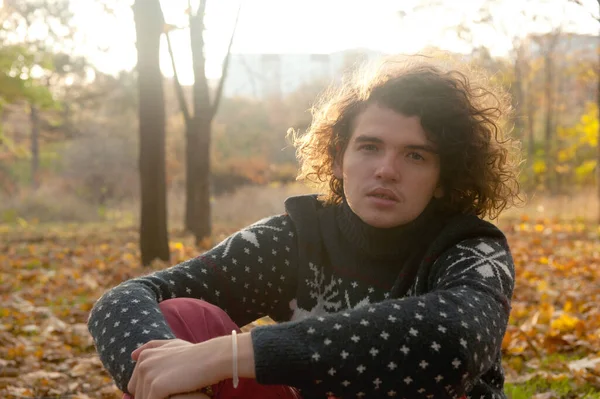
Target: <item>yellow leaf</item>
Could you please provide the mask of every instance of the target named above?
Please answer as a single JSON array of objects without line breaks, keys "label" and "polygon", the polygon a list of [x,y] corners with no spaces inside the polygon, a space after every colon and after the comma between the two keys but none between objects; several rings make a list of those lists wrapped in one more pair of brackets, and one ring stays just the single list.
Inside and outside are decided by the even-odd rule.
[{"label": "yellow leaf", "polygon": [[180,251],[184,249],[184,246],[182,242],[176,242],[172,244],[172,250],[178,250]]},{"label": "yellow leaf", "polygon": [[552,329],[557,330],[561,332],[565,332],[573,330],[577,325],[581,321],[578,318],[570,315],[566,312],[563,312],[560,317],[552,321],[551,326]]},{"label": "yellow leaf", "polygon": [[277,324],[275,321],[268,316],[266,316],[259,319],[254,322],[255,324],[260,326],[267,325],[272,325]]},{"label": "yellow leaf", "polygon": [[533,169],[535,174],[542,174],[546,172],[546,165],[544,160],[536,160],[533,165]]},{"label": "yellow leaf", "polygon": [[163,26],[163,33],[168,33],[173,30],[177,29],[177,26],[170,24],[165,23]]},{"label": "yellow leaf", "polygon": [[551,305],[547,303],[545,303],[540,306],[540,315],[537,321],[541,324],[548,324],[552,317],[554,313],[554,306]]},{"label": "yellow leaf", "polygon": [[595,170],[597,161],[595,160],[587,160],[575,169],[575,172],[578,177],[582,177],[590,175],[594,170]]}]

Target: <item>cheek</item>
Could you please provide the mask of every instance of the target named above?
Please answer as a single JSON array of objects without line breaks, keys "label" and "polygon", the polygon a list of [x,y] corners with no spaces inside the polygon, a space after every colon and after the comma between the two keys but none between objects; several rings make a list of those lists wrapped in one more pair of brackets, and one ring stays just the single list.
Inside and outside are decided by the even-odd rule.
[{"label": "cheek", "polygon": [[346,156],[343,161],[343,166],[340,166],[340,170],[343,175],[345,179],[356,176],[356,175],[361,173],[365,165],[357,161],[356,157],[350,156]]},{"label": "cheek", "polygon": [[435,192],[439,185],[439,174],[437,170],[429,170],[422,173],[413,174],[410,180],[411,189],[415,192],[421,193],[424,196],[430,196]]}]

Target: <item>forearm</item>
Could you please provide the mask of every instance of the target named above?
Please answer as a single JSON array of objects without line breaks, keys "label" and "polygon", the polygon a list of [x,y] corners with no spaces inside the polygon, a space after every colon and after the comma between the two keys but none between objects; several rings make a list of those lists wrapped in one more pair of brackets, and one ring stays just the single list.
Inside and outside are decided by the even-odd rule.
[{"label": "forearm", "polygon": [[[234,355],[232,334],[215,338],[210,341],[215,348],[214,353],[222,354],[217,358],[214,366],[218,369],[222,380],[233,378],[233,369]],[[238,378],[255,378],[255,366],[253,346],[250,333],[237,333],[237,356]],[[204,345],[208,342],[204,342],[196,345]]]},{"label": "forearm", "polygon": [[[258,327],[252,331],[255,352],[254,356],[256,378],[259,383],[292,385],[308,392],[324,393],[329,391],[338,396],[355,396],[361,392],[368,393],[398,391],[398,381],[407,394],[417,395],[419,388],[442,377],[444,384],[431,385],[428,392],[445,397],[447,386],[458,393],[464,390],[464,376],[476,375],[491,366],[504,330],[507,317],[502,311],[502,307],[491,298],[469,291],[464,293],[443,291],[415,297],[383,302],[364,307],[297,322],[283,323],[273,326]],[[477,313],[468,306],[477,294]]]},{"label": "forearm", "polygon": [[[255,362],[253,346],[252,340],[250,332],[245,333],[237,334],[238,351],[238,373],[239,377],[250,378],[256,378],[255,369]],[[232,363],[230,367],[233,367]]]}]

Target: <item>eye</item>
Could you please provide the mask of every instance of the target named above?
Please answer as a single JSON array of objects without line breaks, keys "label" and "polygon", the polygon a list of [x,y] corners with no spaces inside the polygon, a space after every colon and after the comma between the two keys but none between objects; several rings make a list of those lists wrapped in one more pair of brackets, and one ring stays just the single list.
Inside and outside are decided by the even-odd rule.
[{"label": "eye", "polygon": [[422,155],[416,152],[409,152],[407,156],[412,159],[414,160],[421,161],[425,159]]},{"label": "eye", "polygon": [[364,144],[358,147],[359,150],[363,150],[369,152],[373,152],[378,150],[377,146],[373,144]]}]

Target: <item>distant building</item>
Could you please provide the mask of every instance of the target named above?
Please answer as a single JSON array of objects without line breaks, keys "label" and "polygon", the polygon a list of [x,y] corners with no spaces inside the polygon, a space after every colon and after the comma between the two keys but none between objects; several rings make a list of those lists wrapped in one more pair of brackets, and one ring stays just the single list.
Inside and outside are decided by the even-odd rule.
[{"label": "distant building", "polygon": [[224,88],[224,96],[231,97],[239,96],[260,99],[271,97],[282,97],[293,92],[302,85],[317,80],[335,81],[340,78],[345,69],[359,62],[376,58],[383,54],[370,50],[350,50],[327,54],[232,54],[227,77]]}]

